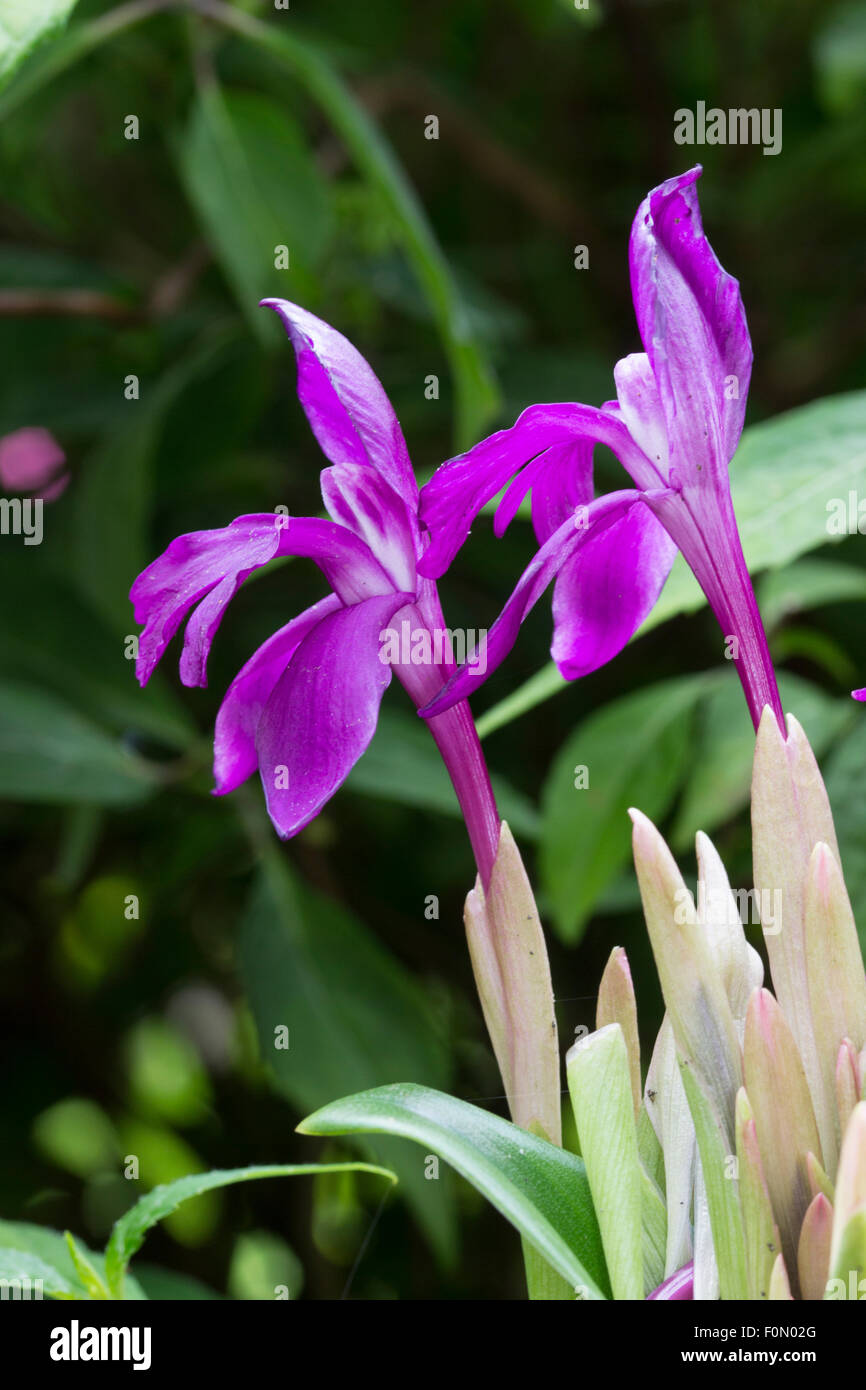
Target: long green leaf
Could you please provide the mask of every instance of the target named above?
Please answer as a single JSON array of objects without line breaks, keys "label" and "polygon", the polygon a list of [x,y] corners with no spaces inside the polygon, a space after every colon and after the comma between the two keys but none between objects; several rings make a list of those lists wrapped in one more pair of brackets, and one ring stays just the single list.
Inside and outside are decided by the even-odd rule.
[{"label": "long green leaf", "polygon": [[249,39],[289,70],[323,111],[342,138],[362,173],[378,190],[401,229],[407,256],[430,304],[448,355],[455,385],[456,440],[461,449],[476,441],[499,406],[499,395],[490,368],[476,340],[460,291],[430,226],[422,206],[391,149],[373,121],[317,47],[286,28],[266,24],[218,0],[199,0],[201,9],[228,28]]},{"label": "long green leaf", "polygon": [[11,77],[19,66],[37,46],[50,37],[66,22],[78,0],[2,0],[0,7],[0,85],[5,84]]},{"label": "long green leaf", "polygon": [[30,1252],[0,1246],[0,1287],[3,1291],[3,1297],[28,1300],[45,1296],[61,1299],[73,1299],[77,1297],[76,1291],[66,1278],[54,1267],[38,1256]]},{"label": "long green leaf", "polygon": [[182,1203],[207,1191],[249,1181],[276,1177],[299,1176],[331,1172],[363,1171],[386,1177],[392,1182],[397,1182],[396,1175],[384,1168],[359,1162],[344,1162],[331,1164],[261,1165],[189,1175],[174,1182],[157,1187],[143,1197],[115,1223],[105,1253],[105,1270],[109,1288],[114,1297],[121,1297],[125,1272],[130,1260],[140,1248],[149,1229],[176,1210]]},{"label": "long green leaf", "polygon": [[689,677],[660,683],[614,701],[580,723],[558,754],[543,789],[540,858],[541,877],[558,933],[569,942],[577,941],[597,899],[630,857],[628,806],[637,804],[655,819],[665,814],[685,771],[690,747],[690,715],[705,686],[704,678]]},{"label": "long green leaf", "polygon": [[130,805],[149,797],[159,786],[158,776],[145,762],[58,697],[27,683],[0,680],[0,795],[17,800],[56,803],[86,803],[98,805]]},{"label": "long green leaf", "polygon": [[[422,988],[360,921],[335,902],[310,890],[294,877],[266,827],[262,840],[263,868],[241,926],[240,955],[242,975],[256,1024],[262,1055],[280,1090],[304,1113],[343,1093],[399,1080],[407,1074],[427,1084],[444,1088],[450,1079],[447,1049]],[[456,1256],[457,1229],[453,1185],[446,1176],[438,1184],[426,1181],[421,1166],[384,1140],[364,1142],[365,1156],[394,1168],[401,1182],[401,1195],[410,1203],[441,1260],[450,1263]]]},{"label": "long green leaf", "polygon": [[466,1102],[417,1085],[390,1085],[333,1102],[307,1118],[299,1127],[301,1133],[323,1135],[383,1133],[405,1137],[433,1149],[474,1185],[515,1227],[577,1292],[579,1297],[594,1299],[607,1297],[609,1289],[601,1242],[583,1162],[572,1154]]}]

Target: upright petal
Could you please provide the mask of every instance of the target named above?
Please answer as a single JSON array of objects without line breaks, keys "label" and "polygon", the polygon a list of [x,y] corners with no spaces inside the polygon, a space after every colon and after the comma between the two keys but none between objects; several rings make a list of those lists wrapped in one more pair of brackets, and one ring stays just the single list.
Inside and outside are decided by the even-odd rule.
[{"label": "upright petal", "polygon": [[751,370],[752,350],[738,282],[723,270],[703,230],[695,183],[702,169],[698,166],[654,189],[640,205],[632,227],[630,250],[632,290],[640,333],[658,387],[667,422],[671,466],[680,482],[709,467],[718,472],[727,468],[741,434]]},{"label": "upright petal", "polygon": [[226,528],[187,534],[177,538],[135,581],[130,592],[137,622],[144,624],[135,674],[144,686],[186,614],[195,603],[200,604],[186,628],[180,675],[187,686],[206,683],[206,661],[212,639],[228,602],[247,576],[282,553],[313,558],[343,601],[348,603],[393,590],[393,585],[360,539],[334,522],[312,518],[292,518],[266,513],[239,517]]},{"label": "upright petal", "polygon": [[[475,516],[526,463],[556,446],[572,446],[579,441],[607,444],[618,457],[639,487],[658,487],[659,475],[614,412],[584,405],[567,403],[533,406],[524,411],[512,427],[493,434],[466,453],[444,463],[421,491],[421,517],[431,534],[431,543],[419,563],[420,572],[434,578],[443,574],[466,539]],[[565,451],[553,458],[563,467],[566,488],[573,458]],[[550,486],[556,485],[555,473],[547,480]]]},{"label": "upright petal", "polygon": [[261,645],[242,668],[229,687],[217,715],[214,740],[214,764],[215,794],[224,794],[235,790],[257,769],[256,734],[262,712],[275,686],[301,642],[321,620],[344,606],[336,595],[332,593],[300,614]]},{"label": "upright petal", "polygon": [[412,590],[416,589],[417,520],[414,515],[410,518],[405,504],[379,472],[369,466],[341,464],[323,470],[321,477],[322,496],[329,514],[335,521],[351,530],[362,539],[393,581],[397,589]]},{"label": "upright petal", "polygon": [[[597,498],[579,517],[580,525],[576,527],[574,519],[567,520],[536,553],[489,633],[483,649],[484,660],[465,664],[451,677],[435,700],[420,712],[427,718],[440,714],[461,699],[468,698],[502,662],[513,646],[522,622],[553,579],[583,547],[596,539],[635,508],[645,510],[642,494],[632,490],[624,490]],[[573,660],[580,661],[579,651],[572,650]],[[592,639],[597,641],[597,634],[591,633]],[[601,558],[607,553],[599,551]]]},{"label": "upright petal", "polygon": [[618,654],[632,637],[656,603],[676,556],[676,545],[647,506],[637,501],[611,524],[590,535],[563,566],[556,579],[553,600],[554,632],[552,655],[562,675],[569,681],[591,673]]},{"label": "upright petal", "polygon": [[292,837],[313,819],[339,787],[367,747],[375,731],[381,698],[391,679],[391,668],[383,658],[379,635],[400,608],[413,601],[413,595],[390,592],[326,615],[302,640],[271,693],[258,724],[256,739],[257,759],[270,817],[282,839]]},{"label": "upright petal", "polygon": [[414,513],[417,505],[417,485],[400,425],[382,385],[366,360],[341,333],[299,306],[280,298],[263,299],[262,305],[274,309],[282,321],[296,351],[298,370],[297,393],[321,449],[333,463],[369,464],[376,468]]}]

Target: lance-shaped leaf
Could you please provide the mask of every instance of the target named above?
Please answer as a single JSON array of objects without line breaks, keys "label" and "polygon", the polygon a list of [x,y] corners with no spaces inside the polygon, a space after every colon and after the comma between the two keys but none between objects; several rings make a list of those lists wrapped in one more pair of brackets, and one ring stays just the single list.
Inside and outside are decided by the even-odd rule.
[{"label": "lance-shaped leaf", "polygon": [[388,1169],[360,1162],[350,1161],[330,1164],[264,1165],[192,1174],[152,1189],[115,1222],[105,1253],[106,1282],[111,1297],[122,1298],[124,1275],[129,1261],[141,1246],[148,1230],[186,1201],[207,1191],[239,1183],[273,1177],[311,1175],[332,1172],[362,1171],[384,1177],[395,1183],[398,1177]]},{"label": "lance-shaped leaf", "polygon": [[577,1132],[599,1226],[613,1294],[616,1300],[640,1300],[652,1285],[645,1291],[642,1251],[642,1187],[627,1049],[621,1026],[613,1022],[575,1043],[567,1053],[566,1070]]},{"label": "lance-shaped leaf", "polygon": [[747,1012],[744,1047],[745,1086],[754,1114],[759,1148],[789,1277],[794,1279],[800,1227],[810,1200],[807,1155],[822,1153],[804,1068],[792,1033],[774,997],[766,990],[755,990]]},{"label": "lance-shaped leaf", "polygon": [[657,1287],[664,1280],[666,1246],[667,1216],[664,1195],[641,1161],[640,1170],[642,1202],[641,1217],[644,1288],[649,1291]]},{"label": "lance-shaped leaf", "polygon": [[647,1076],[645,1095],[645,1111],[651,1122],[663,1155],[667,1221],[665,1277],[670,1276],[692,1260],[690,1213],[696,1157],[696,1143],[694,1126],[677,1064],[675,1039],[669,1017],[665,1016],[658,1034]]},{"label": "lance-shaped leaf", "polygon": [[465,922],[475,977],[515,1124],[543,1135],[553,1143],[561,1144],[560,1067],[552,984],[545,940],[528,877],[507,822],[501,825],[499,848],[486,896],[478,882],[466,901]]},{"label": "lance-shaped leaf", "polygon": [[666,1181],[664,1152],[647,1110],[646,1105],[642,1104],[637,1119],[637,1133],[639,1154],[643,1165],[647,1173],[664,1197]]},{"label": "lance-shaped leaf", "polygon": [[814,1154],[810,1152],[807,1156],[806,1166],[811,1196],[815,1196],[822,1191],[832,1205],[835,1195],[834,1186],[823,1167]]},{"label": "lance-shaped leaf", "polygon": [[858,1077],[858,1062],[857,1055],[849,1039],[845,1038],[840,1046],[837,1058],[835,1072],[835,1087],[840,1134],[844,1134],[851,1116],[859,1098]]},{"label": "lance-shaped leaf", "polygon": [[833,1207],[823,1193],[819,1193],[811,1202],[805,1215],[799,1241],[797,1263],[801,1296],[804,1300],[819,1301],[823,1299],[829,1274],[833,1213]]},{"label": "lance-shaped leaf", "polygon": [[761,957],[747,941],[736,901],[732,893],[725,868],[713,843],[702,831],[696,835],[696,854],[698,866],[698,890],[697,907],[698,921],[706,936],[715,963],[725,988],[740,1043],[743,1035],[747,1005],[753,989],[763,984],[764,972]]},{"label": "lance-shaped leaf", "polygon": [[[809,862],[805,897],[805,947],[808,988],[815,1041],[825,1094],[835,1096],[837,1059],[842,1038],[849,1038],[858,1052],[866,1043],[866,979],[856,926],[838,861],[826,843],[818,842],[812,851]],[[835,1172],[842,1132],[837,1116],[831,1141],[825,1142],[824,1161],[829,1172]]]},{"label": "lance-shaped leaf", "polygon": [[716,1259],[709,1204],[701,1159],[696,1163],[694,1194],[694,1276],[693,1297],[695,1301],[716,1301],[720,1294],[720,1282],[718,1264]]},{"label": "lance-shaped leaf", "polygon": [[708,943],[697,923],[696,909],[669,849],[653,824],[640,812],[632,809],[634,856],[644,913],[667,1009],[670,1016],[681,1065],[687,1067],[703,1089],[724,1140],[727,1154],[734,1151],[734,1099],[742,1080],[740,1050],[730,1006]]},{"label": "lance-shaped leaf", "polygon": [[861,1101],[856,1106],[847,1127],[842,1145],[835,1190],[834,1213],[830,1260],[831,1277],[847,1280],[852,1270],[856,1270],[858,1281],[866,1272],[866,1102]]},{"label": "lance-shaped leaf", "polygon": [[820,771],[802,728],[793,716],[787,716],[788,737],[784,740],[774,715],[765,709],[757,735],[752,784],[753,865],[774,989],[797,1043],[812,1093],[822,1145],[834,1152],[835,1107],[832,1087],[828,1089],[820,1062],[813,1024],[807,972],[806,887],[810,860],[815,844],[824,843],[838,861],[839,855],[830,806]]},{"label": "lance-shaped leaf", "polygon": [[31,1252],[2,1247],[0,1251],[0,1283],[3,1289],[3,1296],[15,1298],[18,1290],[18,1296],[26,1299],[46,1297],[57,1299],[72,1300],[80,1296],[69,1282],[58,1270],[41,1258]]},{"label": "lance-shaped leaf", "polygon": [[769,1301],[792,1301],[793,1295],[783,1255],[780,1253],[776,1258],[771,1276],[768,1297]]},{"label": "lance-shaped leaf", "polygon": [[745,1090],[741,1088],[737,1098],[737,1155],[740,1199],[742,1210],[750,1299],[767,1300],[775,1260],[780,1251],[780,1237],[773,1215],[770,1197],[763,1170],[752,1109]]},{"label": "lance-shaped leaf", "polygon": [[711,1102],[695,1074],[681,1059],[681,1076],[694,1123],[705,1187],[707,1204],[719,1277],[719,1292],[723,1300],[748,1298],[748,1286],[742,1212],[735,1173],[735,1154],[727,1146],[722,1129],[718,1123]]},{"label": "lance-shaped leaf", "polygon": [[338,1100],[312,1114],[298,1127],[301,1133],[325,1135],[356,1133],[386,1133],[412,1139],[439,1154],[481,1192],[583,1298],[592,1300],[609,1297],[610,1289],[599,1230],[583,1161],[574,1155],[479,1108],[429,1088],[407,1084],[382,1087]]},{"label": "lance-shaped leaf", "polygon": [[625,950],[621,947],[614,947],[608,960],[600,983],[596,1014],[596,1026],[599,1030],[612,1023],[619,1023],[627,1049],[635,1115],[639,1113],[641,1102],[641,1080],[640,1045],[635,995],[629,964]]}]

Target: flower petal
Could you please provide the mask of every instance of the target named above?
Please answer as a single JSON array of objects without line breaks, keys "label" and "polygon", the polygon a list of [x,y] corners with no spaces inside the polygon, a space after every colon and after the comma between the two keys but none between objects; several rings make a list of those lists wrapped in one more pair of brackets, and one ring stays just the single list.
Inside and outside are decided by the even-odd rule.
[{"label": "flower petal", "polygon": [[485,660],[465,664],[451,677],[435,700],[419,712],[428,718],[441,713],[459,700],[469,697],[501,663],[514,645],[521,623],[556,575],[582,546],[616,522],[636,503],[643,509],[643,495],[633,490],[624,490],[597,498],[580,516],[581,526],[576,528],[573,518],[564,522],[535,554],[479,650]]},{"label": "flower petal", "polygon": [[333,520],[351,530],[363,540],[393,581],[398,590],[416,590],[416,556],[420,549],[416,515],[410,517],[405,504],[380,473],[368,466],[343,464],[324,469],[321,475],[321,490],[325,506]]},{"label": "flower petal", "polygon": [[[579,440],[605,444],[612,448],[640,488],[658,486],[658,477],[647,458],[633,440],[624,422],[612,411],[571,403],[529,406],[511,428],[493,434],[466,453],[444,463],[421,491],[421,517],[431,534],[431,543],[419,562],[419,572],[434,578],[443,574],[466,539],[474,518],[524,464],[556,446],[574,446]],[[566,448],[556,461],[562,466],[563,489],[573,486],[573,458]],[[555,486],[558,470],[552,474],[548,484]]]},{"label": "flower petal", "polygon": [[281,838],[291,837],[312,821],[345,779],[367,747],[376,729],[380,700],[391,679],[391,666],[381,660],[380,633],[398,610],[413,601],[413,595],[390,592],[328,614],[304,637],[273,689],[259,721],[256,738],[257,758],[270,817]]},{"label": "flower petal", "polygon": [[336,595],[331,594],[301,613],[262,644],[242,668],[229,687],[217,715],[214,739],[214,764],[215,794],[221,795],[235,790],[257,769],[256,732],[262,712],[275,686],[301,642],[323,618],[344,606]]},{"label": "flower petal", "polygon": [[292,518],[268,513],[239,517],[226,528],[186,534],[178,538],[138,576],[130,592],[137,622],[144,624],[135,674],[144,686],[190,607],[199,604],[186,629],[180,676],[186,685],[204,685],[206,661],[211,642],[226,606],[242,582],[253,571],[282,553],[313,558],[343,602],[350,603],[394,588],[363,542],[346,529],[330,521],[311,518]]},{"label": "flower petal", "polygon": [[696,470],[709,468],[718,473],[727,468],[741,434],[752,363],[751,344],[738,282],[724,271],[703,231],[695,183],[702,169],[698,166],[654,189],[640,205],[632,227],[630,251],[632,290],[640,333],[656,381],[667,422],[671,466],[678,480],[695,479]]},{"label": "flower petal", "polygon": [[272,298],[261,301],[263,306],[274,309],[285,326],[298,358],[298,396],[317,440],[326,456],[335,464],[350,463],[373,466],[414,512],[417,506],[417,485],[400,425],[382,385],[366,360],[342,334],[298,305],[282,299]]},{"label": "flower petal", "polygon": [[615,522],[592,534],[565,564],[556,579],[553,600],[554,634],[551,654],[562,675],[570,681],[598,669],[622,650],[655,605],[676,556],[676,546],[648,507],[636,501]]}]

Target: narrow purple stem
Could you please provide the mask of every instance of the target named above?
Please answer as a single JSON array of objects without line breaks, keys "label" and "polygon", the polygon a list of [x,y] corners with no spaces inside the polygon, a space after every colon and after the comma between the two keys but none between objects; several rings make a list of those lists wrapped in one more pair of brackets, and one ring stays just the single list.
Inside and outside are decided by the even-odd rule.
[{"label": "narrow purple stem", "polygon": [[441,715],[426,721],[448,771],[462,811],[473,852],[484,889],[488,888],[499,845],[500,819],[480,742],[468,702],[463,700]]},{"label": "narrow purple stem", "polygon": [[649,1294],[646,1301],[669,1301],[692,1300],[694,1296],[694,1267],[692,1262],[677,1271]]},{"label": "narrow purple stem", "polygon": [[[500,819],[480,742],[468,703],[465,699],[442,714],[426,721],[442,757],[458,798],[483,888],[487,890],[499,847]],[[444,670],[432,665],[394,665],[395,672],[418,709],[430,702],[454,668]],[[425,626],[429,631],[444,630],[444,619],[435,586],[426,583],[419,602],[400,611],[396,616],[397,623],[407,617],[415,629]]]}]

